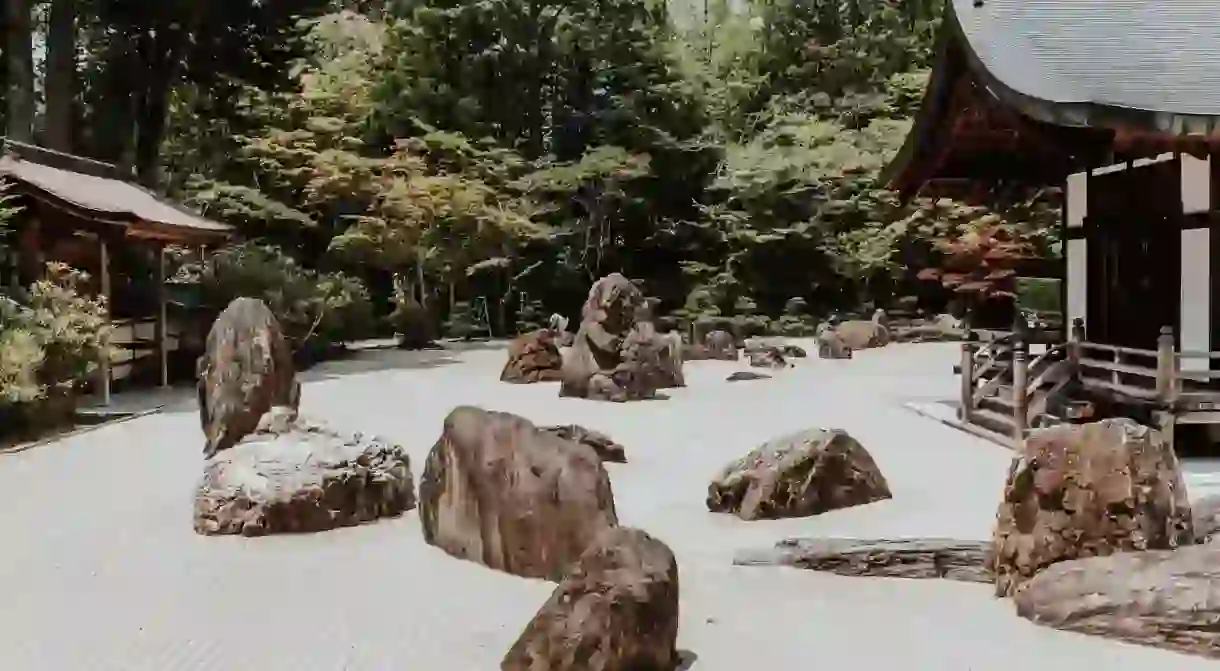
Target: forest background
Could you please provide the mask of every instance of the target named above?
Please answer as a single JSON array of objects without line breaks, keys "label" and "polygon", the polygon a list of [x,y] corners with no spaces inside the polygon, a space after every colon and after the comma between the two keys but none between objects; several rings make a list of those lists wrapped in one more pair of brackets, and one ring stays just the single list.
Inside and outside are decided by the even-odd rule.
[{"label": "forest background", "polygon": [[[0,70],[1,114],[8,137],[120,165],[146,186],[235,227],[242,242],[204,259],[185,248],[174,252],[176,279],[201,286],[205,302],[222,305],[235,295],[260,295],[276,311],[299,347],[319,348],[389,330],[510,335],[537,325],[554,311],[575,317],[592,281],[615,270],[637,281],[674,326],[717,318],[752,332],[807,333],[825,313],[909,304],[929,289],[919,271],[940,266],[952,250],[1006,239],[1044,256],[1057,255],[1056,205],[1041,191],[1003,202],[901,201],[877,177],[904,139],[926,86],[942,4],[937,0],[674,0],[301,0],[221,2],[112,0],[4,0],[7,30]],[[99,307],[67,292],[70,302],[54,314]],[[37,330],[10,313],[8,332]],[[0,200],[0,224],[16,212]],[[943,302],[953,289],[931,282]]]}]

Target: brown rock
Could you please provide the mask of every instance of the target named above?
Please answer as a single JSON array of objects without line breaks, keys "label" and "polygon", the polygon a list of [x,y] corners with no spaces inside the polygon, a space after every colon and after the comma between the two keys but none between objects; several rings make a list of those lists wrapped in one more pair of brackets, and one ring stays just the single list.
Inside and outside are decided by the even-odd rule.
[{"label": "brown rock", "polygon": [[662,542],[639,530],[621,527],[603,532],[579,559],[531,621],[502,661],[501,671],[673,671],[680,663],[676,645],[679,621],[679,579],[677,563],[671,550]]},{"label": "brown rock", "polygon": [[1220,530],[1220,495],[1209,495],[1191,503],[1192,515],[1192,525],[1196,543],[1208,543]]},{"label": "brown rock", "polygon": [[746,520],[803,517],[891,498],[887,482],[867,450],[843,430],[811,429],[771,440],[740,459],[726,466],[709,487],[707,506],[713,512],[731,512]]},{"label": "brown rock", "polygon": [[882,347],[890,343],[890,335],[887,327],[874,321],[850,320],[841,323],[835,328],[835,332],[839,338],[849,349],[854,350]]},{"label": "brown rock", "polygon": [[622,359],[612,376],[620,376],[631,381],[621,383],[625,390],[635,385],[639,390],[634,396],[647,399],[659,389],[685,387],[681,337],[676,334],[658,334],[651,322],[642,321],[635,324],[625,340],[621,351]]},{"label": "brown rock", "polygon": [[591,448],[603,462],[626,463],[625,448],[605,434],[575,424],[558,426],[542,427],[541,430],[558,436],[564,439],[582,444]]},{"label": "brown rock", "polygon": [[739,356],[735,338],[731,333],[723,330],[713,330],[705,336],[703,344],[708,354],[707,358],[715,360],[737,361]]},{"label": "brown rock", "polygon": [[1177,458],[1160,433],[1127,419],[1109,419],[1090,424],[1057,426],[1033,432],[1011,466],[997,518],[989,564],[996,576],[996,591],[999,596],[1011,596],[1019,585],[1055,562],[1128,550],[1168,549],[1194,543],[1190,509]]},{"label": "brown rock", "polygon": [[257,427],[262,416],[274,407],[298,408],[300,389],[295,377],[291,350],[275,317],[260,299],[238,298],[231,302],[212,325],[206,343],[206,351],[197,364],[199,401],[201,425],[205,435],[204,455],[209,457],[236,444]]},{"label": "brown rock", "polygon": [[785,358],[807,358],[807,352],[803,348],[793,344],[784,344],[780,346],[780,351]]},{"label": "brown rock", "polygon": [[1135,643],[1220,659],[1220,605],[1215,596],[1220,590],[1220,549],[1212,543],[1167,551],[1125,552],[1058,563],[1044,570],[1022,585],[1013,597],[1018,614],[1036,623],[1064,630],[1109,637]]},{"label": "brown rock", "polygon": [[985,564],[991,542],[934,538],[879,540],[815,538],[783,540],[772,549],[738,553],[733,564],[759,566],[789,566],[850,576],[909,578],[940,578],[968,582],[991,583],[993,579]]},{"label": "brown rock", "polygon": [[560,380],[563,361],[554,333],[548,329],[541,329],[519,336],[510,343],[508,360],[500,376],[501,381],[513,383],[530,383],[556,381]]},{"label": "brown rock", "polygon": [[425,540],[452,555],[520,576],[557,580],[601,531],[618,525],[610,482],[600,459],[591,448],[539,429],[526,419],[514,415],[464,406],[452,410],[445,420],[442,435],[430,452],[420,486],[420,518]]},{"label": "brown rock", "polygon": [[852,350],[833,328],[826,323],[818,327],[816,337],[818,344],[818,356],[822,359],[852,359]]},{"label": "brown rock", "polygon": [[771,346],[767,346],[747,352],[750,367],[769,368],[777,369],[789,366],[782,352],[778,347]]},{"label": "brown rock", "polygon": [[594,284],[582,309],[582,321],[571,349],[564,358],[560,395],[611,401],[638,400],[655,396],[656,387],[650,387],[652,358],[659,356],[648,339],[638,338],[630,344],[629,359],[624,356],[628,337],[645,302],[639,290],[621,274],[615,273],[600,279]]},{"label": "brown rock", "polygon": [[325,426],[296,417],[294,408],[275,408],[264,416],[257,429],[236,445],[222,451],[205,462],[204,477],[196,493],[194,527],[201,534],[240,534],[250,536],[291,532],[313,532],[354,525],[384,517],[396,516],[415,507],[415,493],[408,455],[402,447],[360,435],[343,435]]}]

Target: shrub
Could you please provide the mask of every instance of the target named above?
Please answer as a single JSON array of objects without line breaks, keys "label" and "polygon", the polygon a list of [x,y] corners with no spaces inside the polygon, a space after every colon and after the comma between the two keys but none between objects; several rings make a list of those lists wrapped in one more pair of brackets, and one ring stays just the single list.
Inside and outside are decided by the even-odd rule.
[{"label": "shrub", "polygon": [[40,408],[55,407],[58,413],[70,413],[76,388],[98,369],[104,357],[111,356],[111,327],[104,301],[83,295],[78,289],[87,281],[87,275],[61,264],[47,264],[47,278],[34,283],[29,289],[23,303],[0,296],[0,417],[6,418],[0,424],[19,430],[29,428],[31,423],[39,423]]},{"label": "shrub", "polygon": [[314,354],[340,343],[370,336],[374,327],[373,306],[367,289],[360,280],[345,274],[321,272],[305,267],[273,245],[247,241],[212,254],[202,265],[198,260],[183,259],[175,275],[175,282],[197,282],[202,304],[212,311],[220,311],[237,297],[250,297],[262,299],[277,318],[296,351]]}]

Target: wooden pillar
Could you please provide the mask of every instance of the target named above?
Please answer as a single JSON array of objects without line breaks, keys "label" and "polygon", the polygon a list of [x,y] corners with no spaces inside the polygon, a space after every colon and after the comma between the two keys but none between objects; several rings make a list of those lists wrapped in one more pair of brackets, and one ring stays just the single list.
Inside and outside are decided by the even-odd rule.
[{"label": "wooden pillar", "polygon": [[1169,409],[1176,400],[1177,372],[1177,366],[1174,334],[1171,326],[1162,326],[1157,342],[1157,367],[1156,392],[1158,401]]},{"label": "wooden pillar", "polygon": [[[111,291],[111,281],[108,243],[104,236],[98,236],[99,250],[100,294],[106,308],[107,320],[112,322]],[[99,376],[99,385],[101,392],[102,405],[109,405],[111,401],[111,364],[109,352],[106,352],[100,363]]]},{"label": "wooden pillar", "polygon": [[1012,396],[1014,411],[1013,421],[1014,439],[1014,445],[1019,447],[1023,442],[1028,424],[1028,395],[1027,391],[1028,381],[1028,344],[1026,340],[1018,337],[1014,342],[1012,354],[1013,358],[1013,377]]},{"label": "wooden pillar", "polygon": [[158,357],[161,387],[169,387],[168,362],[168,330],[166,284],[166,257],[164,244],[157,244],[156,283],[155,287],[157,308],[155,331],[155,340]]},{"label": "wooden pillar", "polygon": [[978,345],[975,341],[969,339],[962,343],[960,370],[960,394],[959,417],[963,422],[970,423],[973,407],[974,384],[973,380],[974,372],[974,358]]}]

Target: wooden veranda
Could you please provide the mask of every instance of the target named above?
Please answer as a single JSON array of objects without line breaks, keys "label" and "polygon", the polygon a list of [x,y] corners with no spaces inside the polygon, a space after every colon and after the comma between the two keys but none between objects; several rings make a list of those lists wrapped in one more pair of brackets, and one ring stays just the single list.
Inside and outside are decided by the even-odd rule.
[{"label": "wooden veranda", "polygon": [[[137,184],[116,166],[0,138],[0,176],[22,208],[13,226],[17,262],[8,269],[11,283],[22,286],[41,276],[47,262],[60,261],[90,273],[95,294],[105,298],[114,328],[115,356],[102,362],[94,390],[104,404],[109,404],[113,382],[132,376],[140,365],[156,361],[158,382],[164,387],[170,383],[169,361],[171,351],[178,347],[181,330],[175,333],[168,314],[166,246],[175,245],[207,249],[224,243],[232,235],[230,226],[205,219],[164,199]],[[151,298],[147,286],[141,287],[135,273],[125,271],[139,265],[150,265]]]}]

